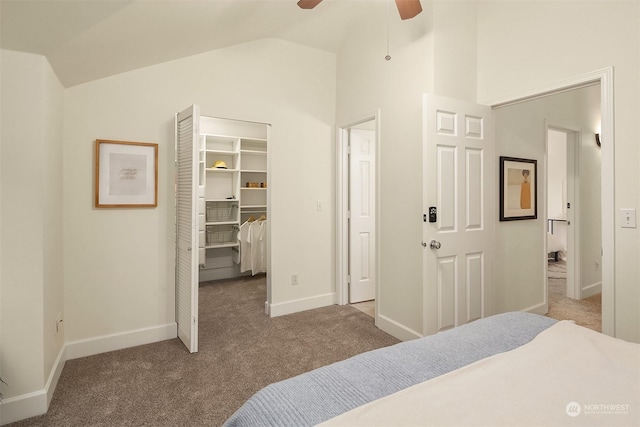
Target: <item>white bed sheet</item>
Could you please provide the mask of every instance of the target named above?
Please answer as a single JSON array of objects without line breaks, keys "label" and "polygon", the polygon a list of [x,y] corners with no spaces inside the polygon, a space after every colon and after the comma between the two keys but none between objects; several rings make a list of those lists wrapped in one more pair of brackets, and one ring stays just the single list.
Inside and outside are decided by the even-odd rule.
[{"label": "white bed sheet", "polygon": [[548,248],[547,250],[549,253],[561,251],[566,251],[566,248],[564,246],[563,242],[556,236],[548,232],[547,231],[547,236]]},{"label": "white bed sheet", "polygon": [[561,321],[542,332],[533,341],[509,352],[498,354],[362,406],[325,422],[319,426],[516,426],[640,426],[640,345],[609,337],[566,321]]}]

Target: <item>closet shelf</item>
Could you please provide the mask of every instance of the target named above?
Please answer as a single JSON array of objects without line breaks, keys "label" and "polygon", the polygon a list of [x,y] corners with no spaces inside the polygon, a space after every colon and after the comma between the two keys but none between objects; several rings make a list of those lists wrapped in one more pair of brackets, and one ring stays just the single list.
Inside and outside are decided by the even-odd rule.
[{"label": "closet shelf", "polygon": [[267,155],[267,153],[266,151],[258,150],[250,150],[245,149],[241,150],[242,155],[243,154],[256,155]]},{"label": "closet shelf", "polygon": [[206,221],[205,225],[238,225],[238,221]]},{"label": "closet shelf", "polygon": [[241,187],[241,190],[257,190],[266,191],[267,189],[268,188],[252,187]]},{"label": "closet shelf", "polygon": [[239,169],[231,169],[213,168],[206,168],[204,169],[208,172],[227,173],[234,172],[239,172]]},{"label": "closet shelf", "polygon": [[205,249],[212,249],[227,248],[238,247],[239,245],[239,243],[235,242],[225,242],[227,243],[223,243],[210,245],[205,246]]},{"label": "closet shelf", "polygon": [[223,150],[215,149],[205,149],[204,151],[207,153],[217,154],[230,155],[238,155],[238,151]]},{"label": "closet shelf", "polygon": [[265,170],[256,170],[246,169],[242,169],[241,172],[246,173],[267,173],[267,171]]},{"label": "closet shelf", "polygon": [[209,202],[224,202],[237,203],[239,200],[236,198],[232,199],[222,198],[207,198],[206,201]]}]

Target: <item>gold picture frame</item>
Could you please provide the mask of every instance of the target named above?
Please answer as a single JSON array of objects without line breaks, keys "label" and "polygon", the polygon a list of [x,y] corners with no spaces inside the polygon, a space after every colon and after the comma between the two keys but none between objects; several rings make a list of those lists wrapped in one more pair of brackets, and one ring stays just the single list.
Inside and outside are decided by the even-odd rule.
[{"label": "gold picture frame", "polygon": [[158,207],[158,144],[152,143],[106,140],[97,139],[95,143],[95,208],[135,208]]}]

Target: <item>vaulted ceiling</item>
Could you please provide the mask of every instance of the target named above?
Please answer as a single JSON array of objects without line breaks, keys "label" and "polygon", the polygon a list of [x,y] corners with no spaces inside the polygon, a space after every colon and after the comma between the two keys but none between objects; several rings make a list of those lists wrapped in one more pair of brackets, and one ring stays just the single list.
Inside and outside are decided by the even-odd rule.
[{"label": "vaulted ceiling", "polygon": [[397,11],[388,9],[387,0],[325,0],[313,10],[303,10],[297,7],[296,0],[0,0],[0,46],[5,49],[41,54],[46,56],[64,86],[68,87],[139,68],[261,38],[278,38],[332,52],[337,52],[346,36],[364,20],[389,13],[390,19],[400,20]]}]

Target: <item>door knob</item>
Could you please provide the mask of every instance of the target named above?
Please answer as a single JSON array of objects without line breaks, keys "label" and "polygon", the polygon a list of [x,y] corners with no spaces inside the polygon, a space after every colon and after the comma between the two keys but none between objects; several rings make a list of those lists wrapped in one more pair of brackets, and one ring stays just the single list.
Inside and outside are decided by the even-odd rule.
[{"label": "door knob", "polygon": [[433,240],[430,243],[430,248],[433,249],[440,249],[441,247],[441,243],[439,241]]}]

